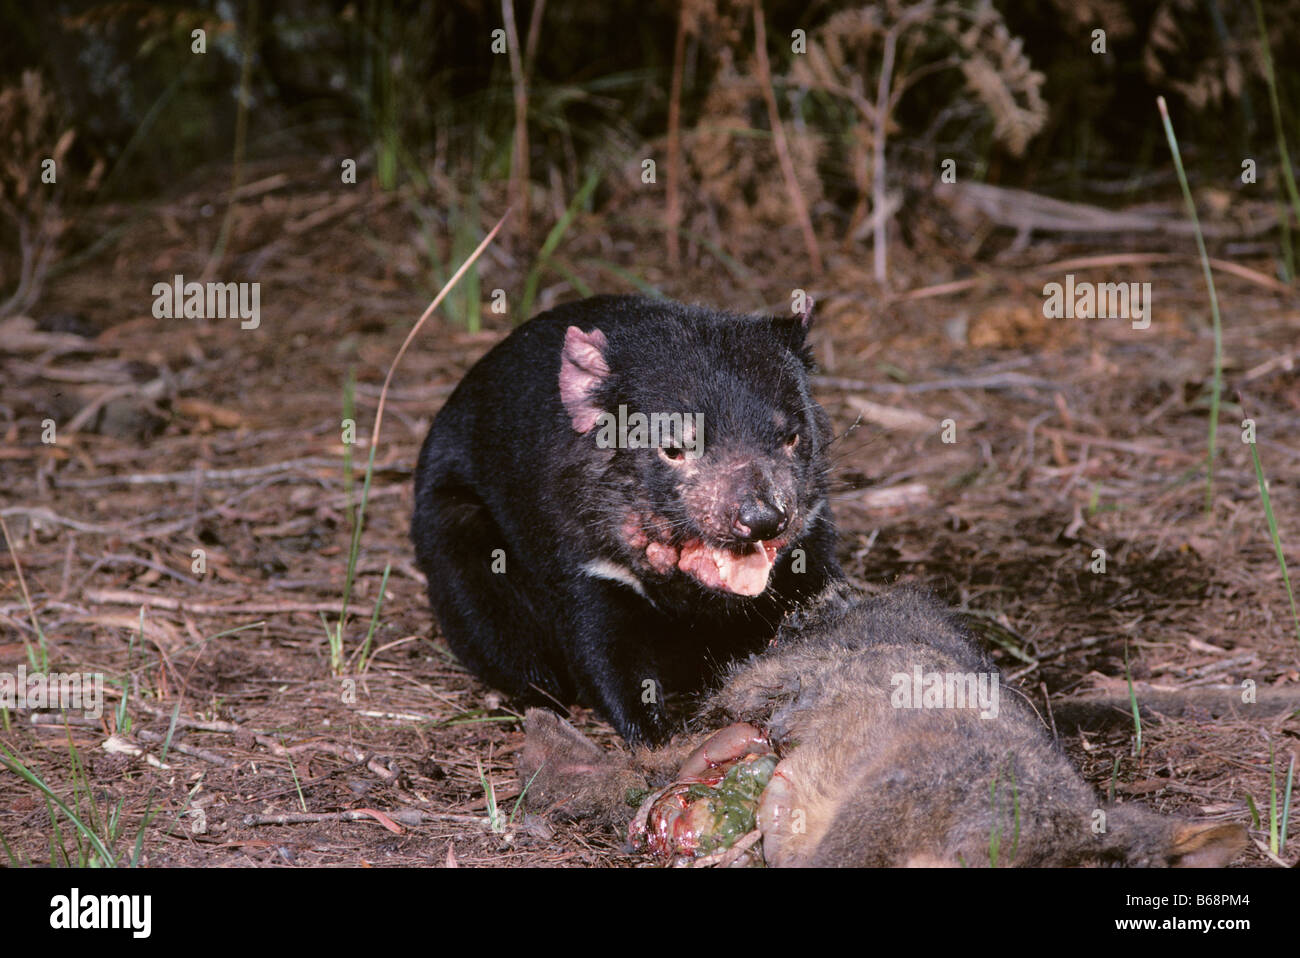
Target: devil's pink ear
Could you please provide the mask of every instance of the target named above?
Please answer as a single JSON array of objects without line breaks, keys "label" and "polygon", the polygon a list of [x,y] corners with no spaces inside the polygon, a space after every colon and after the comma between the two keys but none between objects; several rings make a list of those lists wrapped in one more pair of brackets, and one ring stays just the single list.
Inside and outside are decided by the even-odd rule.
[{"label": "devil's pink ear", "polygon": [[815,305],[815,301],[811,295],[805,294],[802,299],[803,309],[797,314],[796,318],[800,321],[800,324],[806,332],[812,325]]},{"label": "devil's pink ear", "polygon": [[608,345],[605,336],[598,328],[586,333],[574,325],[566,330],[559,376],[559,388],[561,400],[576,432],[585,433],[594,428],[602,411],[594,402],[594,395],[599,386],[611,373],[604,354]]},{"label": "devil's pink ear", "polygon": [[798,353],[804,349],[808,332],[813,324],[814,301],[812,297],[805,294],[802,299],[803,307],[802,311],[791,315],[778,315],[771,318],[773,327],[790,348]]}]

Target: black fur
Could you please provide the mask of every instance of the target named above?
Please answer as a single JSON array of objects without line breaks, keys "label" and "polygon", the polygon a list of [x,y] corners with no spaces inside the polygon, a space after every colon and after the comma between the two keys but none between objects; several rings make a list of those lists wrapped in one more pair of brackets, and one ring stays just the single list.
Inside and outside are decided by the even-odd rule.
[{"label": "black fur", "polygon": [[[758,649],[773,636],[784,612],[837,576],[834,527],[826,500],[828,421],[808,385],[807,318],[746,317],[640,297],[598,297],[558,307],[519,327],[471,369],[436,418],[419,456],[411,537],[442,632],[461,661],[489,683],[524,701],[553,706],[578,701],[597,707],[628,741],[661,742],[670,732],[662,694],[698,691],[730,660]],[[655,568],[628,529],[629,515],[646,517],[664,543],[686,555],[691,540],[751,553],[750,540],[780,541],[765,589],[753,597],[706,585],[677,567]],[[704,454],[683,468],[654,449],[598,448],[594,431],[580,432],[574,417],[588,407],[613,412],[624,404],[629,411],[703,413]],[[574,375],[572,347],[589,344],[595,336],[608,371],[589,380]],[[788,520],[790,542],[769,537]],[[683,497],[684,476],[693,476],[695,495]],[[493,572],[494,549],[504,558],[505,572]],[[561,397],[562,368],[569,372],[570,392]],[[575,399],[572,382],[595,384]]]}]

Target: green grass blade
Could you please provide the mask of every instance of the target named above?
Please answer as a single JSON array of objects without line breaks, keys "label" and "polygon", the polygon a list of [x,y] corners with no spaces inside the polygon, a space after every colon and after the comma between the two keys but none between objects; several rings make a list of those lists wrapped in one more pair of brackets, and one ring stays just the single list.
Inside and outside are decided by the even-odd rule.
[{"label": "green grass blade", "polygon": [[361,497],[355,512],[356,517],[350,547],[342,603],[336,636],[338,660],[341,665],[342,659],[343,633],[355,577],[355,570],[360,548],[360,541],[364,526],[364,519],[372,480],[376,449],[376,443],[371,444],[363,481]]},{"label": "green grass blade", "polygon": [[528,780],[516,800],[509,817],[509,822],[513,823],[516,815],[527,793],[533,782],[542,769],[540,766]]},{"label": "green grass blade", "polygon": [[144,839],[147,827],[161,809],[153,805],[154,790],[151,789],[146,799],[146,813],[138,828],[131,858],[129,862],[129,867],[138,867],[142,855]]},{"label": "green grass blade", "polygon": [[160,761],[165,763],[174,734],[181,705],[178,701],[172,715],[162,748]]},{"label": "green grass blade", "polygon": [[1013,842],[1010,857],[1013,861],[1017,855],[1021,826],[1021,820],[1017,780],[1016,782],[1014,760],[1009,767],[1013,799],[1014,823]]},{"label": "green grass blade", "polygon": [[386,587],[391,571],[391,562],[386,564],[367,633],[358,654],[359,670],[364,671],[368,666],[367,658],[379,620],[383,604]]},{"label": "green grass blade", "polygon": [[998,858],[1000,843],[1000,819],[998,813],[997,792],[998,774],[996,768],[990,787],[990,794],[992,810],[992,824],[989,841],[989,854],[991,867],[996,869],[998,865]]},{"label": "green grass blade", "polygon": [[44,796],[48,817],[51,823],[51,832],[49,837],[50,863],[51,867],[58,867],[58,856],[62,855],[63,867],[73,867],[64,845],[61,830],[58,823],[58,816],[48,796]]},{"label": "green grass blade", "polygon": [[1211,513],[1213,506],[1213,476],[1216,453],[1217,433],[1222,384],[1222,329],[1220,312],[1207,250],[1177,142],[1163,97],[1158,97],[1157,102],[1166,136],[1171,150],[1178,179],[1193,226],[1198,250],[1209,295],[1213,322],[1214,350],[1214,361],[1208,442],[1205,511]]},{"label": "green grass blade", "polygon": [[265,620],[258,620],[258,621],[224,630],[208,637],[208,641],[239,633],[246,630],[263,626],[266,624]]},{"label": "green grass blade", "polygon": [[571,285],[579,296],[588,297],[594,295],[595,291],[585,280],[557,258],[553,258],[549,265],[551,270],[558,274]]},{"label": "green grass blade", "polygon": [[[118,733],[127,734],[130,730],[130,718],[127,712],[127,707],[129,698],[131,675],[131,668],[136,636],[132,635],[129,640],[128,649],[127,667],[122,679],[122,695],[116,713],[116,726]],[[141,605],[139,612],[138,636],[142,649],[145,641],[144,634],[144,618],[145,606]]]},{"label": "green grass blade", "polygon": [[1256,804],[1253,798],[1250,794],[1246,794],[1245,798],[1252,818],[1252,827],[1257,829],[1261,827],[1261,818]]},{"label": "green grass blade", "polygon": [[1290,580],[1282,546],[1268,488],[1257,449],[1257,443],[1251,442],[1250,446],[1258,485],[1260,492],[1266,519],[1290,605],[1296,629],[1297,641],[1300,641],[1300,615]]},{"label": "green grass blade", "polygon": [[297,773],[291,756],[288,763],[295,788],[303,813],[307,813],[308,811],[300,780]]},{"label": "green grass blade", "polygon": [[[349,523],[352,519],[353,466],[352,443],[345,443],[343,454],[343,470],[344,488],[347,505]],[[349,367],[345,378],[343,396],[343,419],[353,421],[355,430],[355,367]]]},{"label": "green grass blade", "polygon": [[1274,745],[1270,740],[1269,750],[1270,766],[1270,783],[1269,846],[1273,855],[1277,856],[1279,851],[1278,840],[1278,828],[1279,824],[1278,807],[1278,798],[1276,784],[1276,771]]},{"label": "green grass blade", "polygon": [[503,831],[503,826],[500,820],[500,812],[496,802],[494,788],[482,768],[481,764],[476,759],[476,764],[482,789],[484,789],[490,827],[493,832],[498,834]]},{"label": "green grass blade", "polygon": [[9,862],[9,867],[21,867],[21,863],[2,834],[0,832],[0,846],[2,846]]},{"label": "green grass blade", "polygon": [[1134,754],[1140,756],[1142,749],[1142,728],[1139,708],[1129,667],[1128,648],[1126,642],[1125,649],[1125,671],[1131,711],[1133,717],[1135,730],[1135,747]]},{"label": "green grass blade", "polygon": [[664,298],[664,294],[660,289],[630,270],[618,264],[599,258],[591,258],[586,261],[602,269],[636,289],[639,293],[659,299]]},{"label": "green grass blade", "polygon": [[1291,807],[1292,790],[1295,766],[1295,757],[1293,753],[1288,769],[1284,793],[1284,799],[1281,820],[1281,827],[1279,845],[1279,855],[1284,850],[1288,833]]}]

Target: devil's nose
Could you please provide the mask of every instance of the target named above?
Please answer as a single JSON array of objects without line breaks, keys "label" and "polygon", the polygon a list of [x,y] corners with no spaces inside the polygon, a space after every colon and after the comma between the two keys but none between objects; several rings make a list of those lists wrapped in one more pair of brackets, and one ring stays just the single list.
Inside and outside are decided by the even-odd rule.
[{"label": "devil's nose", "polygon": [[756,497],[742,504],[733,523],[733,531],[742,538],[751,541],[766,541],[777,537],[787,526],[789,517],[785,510],[762,498]]}]

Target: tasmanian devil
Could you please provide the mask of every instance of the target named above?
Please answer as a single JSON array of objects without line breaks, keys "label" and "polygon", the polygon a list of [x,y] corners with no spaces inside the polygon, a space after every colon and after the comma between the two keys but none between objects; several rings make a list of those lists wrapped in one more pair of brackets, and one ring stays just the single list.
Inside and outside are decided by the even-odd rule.
[{"label": "tasmanian devil", "polygon": [[461,661],[486,681],[526,703],[594,705],[628,741],[660,742],[670,733],[663,693],[699,691],[726,662],[755,650],[772,637],[785,611],[839,575],[827,490],[829,421],[809,391],[808,313],[786,318],[747,316],[641,297],[594,297],[549,310],[518,328],[472,367],[432,423],[416,471],[412,539],[441,631]]}]

